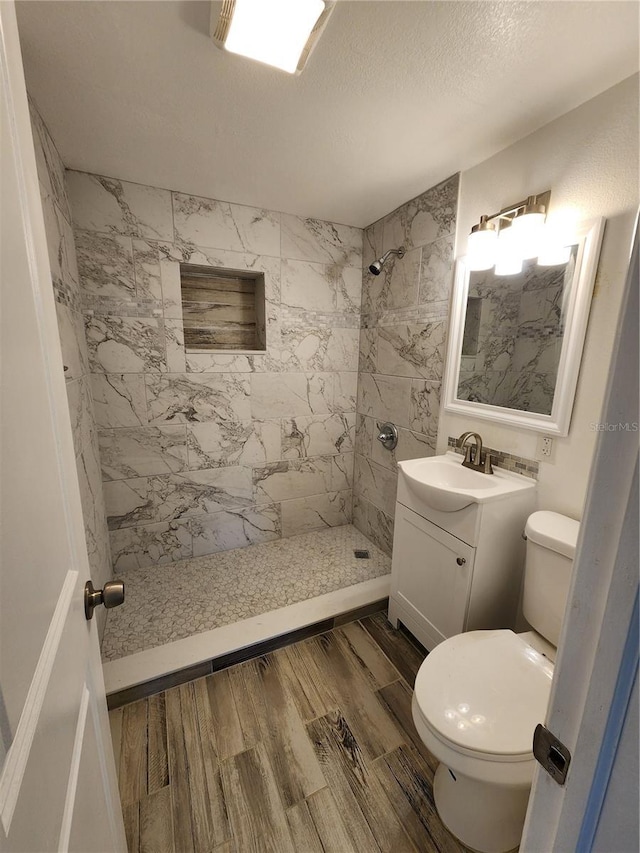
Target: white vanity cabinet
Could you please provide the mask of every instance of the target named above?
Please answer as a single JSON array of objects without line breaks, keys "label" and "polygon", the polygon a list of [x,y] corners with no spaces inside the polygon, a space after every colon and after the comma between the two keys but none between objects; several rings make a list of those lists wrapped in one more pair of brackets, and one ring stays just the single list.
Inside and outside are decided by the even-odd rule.
[{"label": "white vanity cabinet", "polygon": [[527,518],[534,510],[535,483],[505,499],[472,504],[456,512],[445,512],[434,509],[418,498],[408,487],[400,463],[394,535],[389,619],[395,627],[400,620],[428,650],[455,634],[470,630],[514,627],[524,567],[525,547],[523,532]]}]

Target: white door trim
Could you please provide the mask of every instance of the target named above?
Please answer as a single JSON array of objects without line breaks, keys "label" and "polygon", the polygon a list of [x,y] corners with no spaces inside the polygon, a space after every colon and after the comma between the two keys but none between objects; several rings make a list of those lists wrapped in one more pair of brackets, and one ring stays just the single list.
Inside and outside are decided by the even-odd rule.
[{"label": "white door trim", "polygon": [[[631,620],[637,584],[637,564],[629,569],[628,560],[620,559],[628,547],[637,549],[630,526],[624,527],[634,496],[634,475],[638,459],[638,432],[615,429],[600,432],[591,475],[550,699],[546,725],[570,750],[573,755],[566,786],[559,786],[537,765],[521,847],[523,853],[576,850],[604,740],[609,710],[613,702]],[[635,236],[608,383],[608,393],[603,409],[602,422],[612,424],[637,424],[638,409],[638,223],[636,219]],[[608,607],[615,611],[615,619],[607,619]]]}]

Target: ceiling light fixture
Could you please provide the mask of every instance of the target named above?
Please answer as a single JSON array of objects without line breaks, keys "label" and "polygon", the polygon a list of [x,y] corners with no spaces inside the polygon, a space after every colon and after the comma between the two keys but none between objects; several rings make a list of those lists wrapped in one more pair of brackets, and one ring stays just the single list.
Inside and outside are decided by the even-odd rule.
[{"label": "ceiling light fixture", "polygon": [[223,0],[221,7],[219,3],[212,3],[211,16],[211,37],[218,47],[280,69],[292,74],[298,74],[302,71],[326,24],[335,3],[331,0]]},{"label": "ceiling light fixture", "polygon": [[470,271],[486,271],[495,266],[495,275],[510,275],[519,273],[522,269],[522,261],[538,257],[538,263],[545,266],[553,259],[566,257],[569,251],[554,238],[545,223],[550,197],[550,191],[540,194],[530,196],[525,200],[509,206],[494,214],[481,216],[479,224],[474,225],[469,236],[467,261]]}]

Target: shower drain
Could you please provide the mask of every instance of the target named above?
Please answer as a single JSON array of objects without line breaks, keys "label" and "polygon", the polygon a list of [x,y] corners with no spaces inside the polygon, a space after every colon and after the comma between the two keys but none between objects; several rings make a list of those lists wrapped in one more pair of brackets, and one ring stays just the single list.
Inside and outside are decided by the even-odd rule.
[{"label": "shower drain", "polygon": [[365,549],[354,549],[354,554],[355,558],[360,559],[369,559],[370,555],[369,551]]}]

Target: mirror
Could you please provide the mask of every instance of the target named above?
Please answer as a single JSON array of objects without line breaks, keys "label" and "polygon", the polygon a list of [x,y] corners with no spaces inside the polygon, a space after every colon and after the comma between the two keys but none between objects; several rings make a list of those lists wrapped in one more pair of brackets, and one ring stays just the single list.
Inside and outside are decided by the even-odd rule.
[{"label": "mirror", "polygon": [[469,271],[462,257],[457,264],[444,394],[445,409],[559,435],[568,434],[602,235],[604,220],[596,220],[577,229],[571,244],[569,262],[555,266],[540,266],[535,259],[525,261],[521,274],[498,277],[493,269],[481,272]]}]

